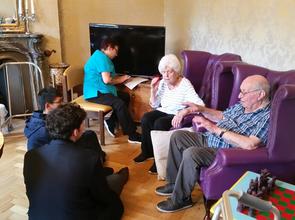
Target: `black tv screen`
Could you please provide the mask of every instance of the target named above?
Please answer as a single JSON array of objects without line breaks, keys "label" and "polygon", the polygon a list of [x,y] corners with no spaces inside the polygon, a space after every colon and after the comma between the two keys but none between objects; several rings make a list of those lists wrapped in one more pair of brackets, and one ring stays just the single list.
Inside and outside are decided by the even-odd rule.
[{"label": "black tv screen", "polygon": [[117,73],[123,73],[131,75],[147,76],[148,77],[152,76],[158,73],[158,63],[165,53],[165,27],[155,26],[141,26],[127,25],[105,24],[89,24],[91,55],[96,50],[100,48],[101,41],[107,37],[113,37],[119,42],[119,52],[117,57],[113,59],[113,62]]}]

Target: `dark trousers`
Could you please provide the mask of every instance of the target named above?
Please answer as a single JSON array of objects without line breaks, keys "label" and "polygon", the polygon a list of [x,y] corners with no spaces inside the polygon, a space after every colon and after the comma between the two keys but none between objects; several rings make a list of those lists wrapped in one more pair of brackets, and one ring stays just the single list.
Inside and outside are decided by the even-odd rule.
[{"label": "dark trousers", "polygon": [[[99,143],[95,132],[90,130],[86,130],[81,137],[76,143],[77,145],[82,147],[86,149],[90,149],[93,150],[97,153],[98,153],[102,163],[103,168],[103,164],[105,161],[106,154],[103,151]],[[124,178],[123,176],[117,173],[113,173],[115,174],[107,175],[106,178],[107,182],[110,189],[117,193],[119,195],[120,195],[124,185],[126,183]]]},{"label": "dark trousers", "polygon": [[104,163],[106,155],[104,151],[102,149],[98,140],[95,132],[90,130],[86,130],[82,135],[78,141],[76,143],[77,145],[87,149],[90,149],[95,151],[98,153],[102,163]]},{"label": "dark trousers", "polygon": [[171,122],[174,116],[175,115],[165,113],[157,110],[156,110],[149,112],[145,113],[141,120],[142,136],[142,145],[141,143],[142,154],[146,156],[147,157],[152,157],[153,155],[153,148],[151,138],[151,130],[158,130],[167,131],[172,127]]},{"label": "dark trousers", "polygon": [[136,126],[128,110],[128,106],[130,101],[130,98],[128,94],[120,91],[118,91],[118,96],[114,96],[114,95],[110,93],[104,94],[98,92],[98,97],[87,99],[87,101],[99,104],[102,104],[111,106],[113,110],[113,113],[109,120],[110,120],[111,123],[119,122],[122,128],[124,134],[129,135],[133,135],[136,131]]}]

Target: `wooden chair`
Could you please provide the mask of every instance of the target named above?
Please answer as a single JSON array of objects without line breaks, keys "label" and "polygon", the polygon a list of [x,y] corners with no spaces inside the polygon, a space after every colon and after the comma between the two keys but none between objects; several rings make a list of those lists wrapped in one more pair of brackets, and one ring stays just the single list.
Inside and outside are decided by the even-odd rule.
[{"label": "wooden chair", "polygon": [[100,143],[101,145],[105,145],[104,122],[104,116],[112,110],[111,106],[93,103],[84,100],[83,95],[78,95],[77,99],[76,97],[75,99],[75,93],[73,92],[77,91],[77,88],[81,88],[83,84],[83,70],[79,70],[75,71],[70,67],[69,67],[64,71],[63,76],[63,97],[65,102],[71,101],[76,103],[80,105],[87,113],[87,119],[86,123],[89,127],[89,123],[88,118],[93,118],[98,119],[100,136]]}]

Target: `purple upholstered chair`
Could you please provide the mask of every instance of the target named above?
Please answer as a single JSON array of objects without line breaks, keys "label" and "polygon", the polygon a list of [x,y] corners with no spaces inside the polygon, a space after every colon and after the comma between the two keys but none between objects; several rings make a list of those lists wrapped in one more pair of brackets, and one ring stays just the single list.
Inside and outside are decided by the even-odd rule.
[{"label": "purple upholstered chair", "polygon": [[[225,53],[220,55],[217,55],[202,51],[183,50],[181,54],[183,58],[184,62],[184,70],[183,72],[185,77],[189,79],[193,85],[196,91],[203,100],[208,107],[216,108],[219,106],[212,106],[211,103],[212,89],[213,75],[218,64],[223,61],[241,61],[241,57],[238,55],[229,53]],[[216,102],[213,103],[216,104]]]},{"label": "purple upholstered chair", "polygon": [[[209,107],[222,110],[228,107],[231,91],[227,88],[232,88],[233,80],[232,72],[231,71],[231,67],[234,63],[241,62],[241,57],[238,55],[229,53],[225,53],[220,55],[215,55],[207,52],[201,51],[184,50],[181,54],[183,58],[184,62],[184,70],[183,72],[185,77],[190,80],[199,96],[201,97],[207,107]],[[185,117],[183,121],[181,127],[190,127],[192,124],[192,119],[194,115],[190,115]],[[225,63],[220,67],[220,63]]]},{"label": "purple upholstered chair", "polygon": [[234,64],[232,68],[234,79],[232,93],[230,101],[230,105],[237,103],[241,82],[248,76],[258,74],[265,76],[269,81],[272,88],[272,92],[270,124],[267,145],[254,150],[245,150],[237,148],[227,149],[220,149],[213,163],[210,167],[201,170],[199,183],[203,191],[206,210],[206,214],[205,219],[209,214],[209,209],[213,202],[221,197],[223,192],[231,187],[246,170],[257,172],[264,168],[266,168],[279,179],[291,183],[295,183],[295,149],[295,135],[293,134],[295,129],[295,70],[283,72],[274,71],[264,68],[244,63],[238,64]]}]

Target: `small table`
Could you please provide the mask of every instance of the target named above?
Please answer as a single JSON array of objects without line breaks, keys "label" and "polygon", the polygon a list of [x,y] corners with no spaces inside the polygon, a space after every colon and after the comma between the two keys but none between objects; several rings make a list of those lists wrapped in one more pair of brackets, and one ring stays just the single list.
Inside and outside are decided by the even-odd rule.
[{"label": "small table", "polygon": [[[280,193],[281,195],[275,195],[277,200],[279,200],[279,204],[277,207],[277,203],[273,203],[279,210],[281,213],[281,217],[284,218],[289,219],[290,215],[289,216],[290,211],[294,211],[295,203],[295,186],[291,184],[277,180],[276,180],[275,184],[277,189],[281,189]],[[229,189],[231,190],[239,192],[240,191],[247,192],[251,179],[255,179],[255,178],[260,176],[259,174],[252,172],[248,171]],[[237,210],[238,203],[237,199],[234,198],[230,198],[232,212],[234,219],[239,220],[247,220],[254,219],[254,218],[246,215],[238,211]],[[217,206],[218,206],[221,201],[221,199],[219,199],[209,211],[213,214]],[[288,194],[286,198],[283,198],[283,194]],[[279,199],[280,196],[282,197],[283,200]],[[263,217],[263,219],[269,219],[268,217],[266,218]]]},{"label": "small table", "polygon": [[4,137],[1,131],[0,134],[0,159],[3,153],[4,143]]}]

